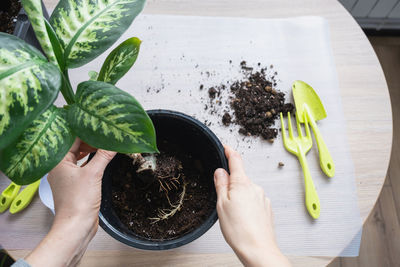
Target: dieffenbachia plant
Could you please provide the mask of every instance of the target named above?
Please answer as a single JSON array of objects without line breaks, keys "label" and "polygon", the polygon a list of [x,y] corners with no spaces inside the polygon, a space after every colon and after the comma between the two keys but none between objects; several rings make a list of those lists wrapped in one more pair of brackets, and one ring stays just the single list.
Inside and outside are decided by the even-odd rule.
[{"label": "dieffenbachia plant", "polygon": [[[135,98],[115,86],[116,82],[130,69],[136,60],[141,42],[138,38],[131,38],[123,42],[109,54],[99,72],[90,71],[90,79],[79,84],[75,93],[72,89],[68,74],[68,69],[79,67],[91,61],[111,46],[125,31],[143,8],[144,0],[60,0],[48,22],[44,17],[40,0],[22,0],[23,6],[27,13],[36,35],[46,56],[20,39],[11,35],[0,33],[0,169],[13,181],[18,184],[29,184],[40,178],[58,164],[67,153],[77,136],[82,140],[93,147],[125,153],[148,153],[157,152],[154,127],[149,117]],[[53,104],[60,90],[67,103],[62,109]]]}]

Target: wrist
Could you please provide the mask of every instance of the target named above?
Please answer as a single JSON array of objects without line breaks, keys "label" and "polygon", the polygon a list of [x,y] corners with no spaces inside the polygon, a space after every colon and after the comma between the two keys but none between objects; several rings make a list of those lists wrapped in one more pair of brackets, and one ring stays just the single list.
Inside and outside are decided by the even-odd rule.
[{"label": "wrist", "polygon": [[97,230],[98,226],[98,215],[92,215],[79,213],[75,213],[71,214],[60,212],[56,212],[53,224],[51,230],[58,230],[59,228],[66,229],[70,229],[78,233],[82,234],[87,232],[91,232],[93,229]]},{"label": "wrist", "polygon": [[91,218],[73,217],[67,217],[69,218],[61,217],[56,216],[54,220],[53,224],[48,235],[52,237],[59,238],[59,237],[68,242],[72,245],[75,244],[79,244],[88,243],[92,240],[96,233],[98,228],[98,221]]},{"label": "wrist", "polygon": [[81,247],[81,246],[89,243],[96,233],[98,228],[98,220],[95,221],[90,218],[84,218],[76,216],[67,218],[63,217],[58,217],[56,216],[51,229],[48,235],[51,239],[56,240],[62,240],[70,245],[71,248],[74,249]]},{"label": "wrist", "polygon": [[286,258],[281,252],[278,246],[273,242],[266,244],[252,245],[239,249],[235,251],[239,258],[246,267],[258,267],[279,266],[291,266],[289,262]]}]

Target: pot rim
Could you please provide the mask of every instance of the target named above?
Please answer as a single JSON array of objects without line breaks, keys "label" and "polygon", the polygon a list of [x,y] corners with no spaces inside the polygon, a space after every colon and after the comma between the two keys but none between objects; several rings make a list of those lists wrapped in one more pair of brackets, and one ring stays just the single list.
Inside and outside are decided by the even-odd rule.
[{"label": "pot rim", "polygon": [[[100,209],[99,216],[99,224],[107,233],[117,240],[125,244],[139,249],[150,250],[164,250],[176,248],[182,246],[191,242],[198,238],[208,231],[215,223],[218,219],[217,211],[215,207],[210,215],[202,224],[192,231],[178,238],[169,240],[162,240],[164,241],[140,239],[120,231],[106,220]],[[147,111],[148,115],[162,115],[183,120],[197,129],[205,135],[211,142],[217,152],[218,155],[221,160],[222,166],[220,166],[229,172],[228,163],[224,153],[224,149],[222,144],[216,135],[205,125],[196,119],[181,112],[163,109],[153,109]]]}]

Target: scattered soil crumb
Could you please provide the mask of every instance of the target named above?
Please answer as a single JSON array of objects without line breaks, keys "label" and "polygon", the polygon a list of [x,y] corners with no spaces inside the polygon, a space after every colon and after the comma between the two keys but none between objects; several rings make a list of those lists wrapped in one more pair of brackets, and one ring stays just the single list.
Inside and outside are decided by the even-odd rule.
[{"label": "scattered soil crumb", "polygon": [[215,98],[216,94],[217,94],[217,90],[213,87],[211,87],[210,89],[209,87],[208,93],[210,98]]},{"label": "scattered soil crumb", "polygon": [[225,126],[229,126],[232,121],[231,122],[232,118],[231,115],[228,113],[226,111],[222,118],[222,121]]}]

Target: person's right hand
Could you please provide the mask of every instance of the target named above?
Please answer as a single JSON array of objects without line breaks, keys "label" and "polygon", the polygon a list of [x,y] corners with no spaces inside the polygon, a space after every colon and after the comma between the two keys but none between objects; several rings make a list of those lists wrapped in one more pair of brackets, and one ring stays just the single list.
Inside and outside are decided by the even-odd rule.
[{"label": "person's right hand", "polygon": [[103,150],[98,150],[93,159],[84,166],[77,166],[78,159],[87,154],[97,150],[84,143],[77,137],[74,143],[64,158],[48,175],[48,180],[53,194],[55,210],[55,217],[50,231],[47,235],[40,243],[26,258],[30,266],[76,266],[79,262],[85,251],[89,243],[96,233],[98,226],[98,216],[101,200],[101,189],[103,173],[107,165],[117,153]]},{"label": "person's right hand", "polygon": [[250,179],[246,176],[240,154],[229,147],[225,145],[225,154],[229,163],[230,175],[223,169],[217,169],[214,174],[214,180],[218,198],[217,201],[217,210],[222,233],[225,239],[245,266],[291,266],[289,262],[280,251],[276,243],[274,234],[272,213],[269,199],[265,197],[263,188],[251,182]]}]

